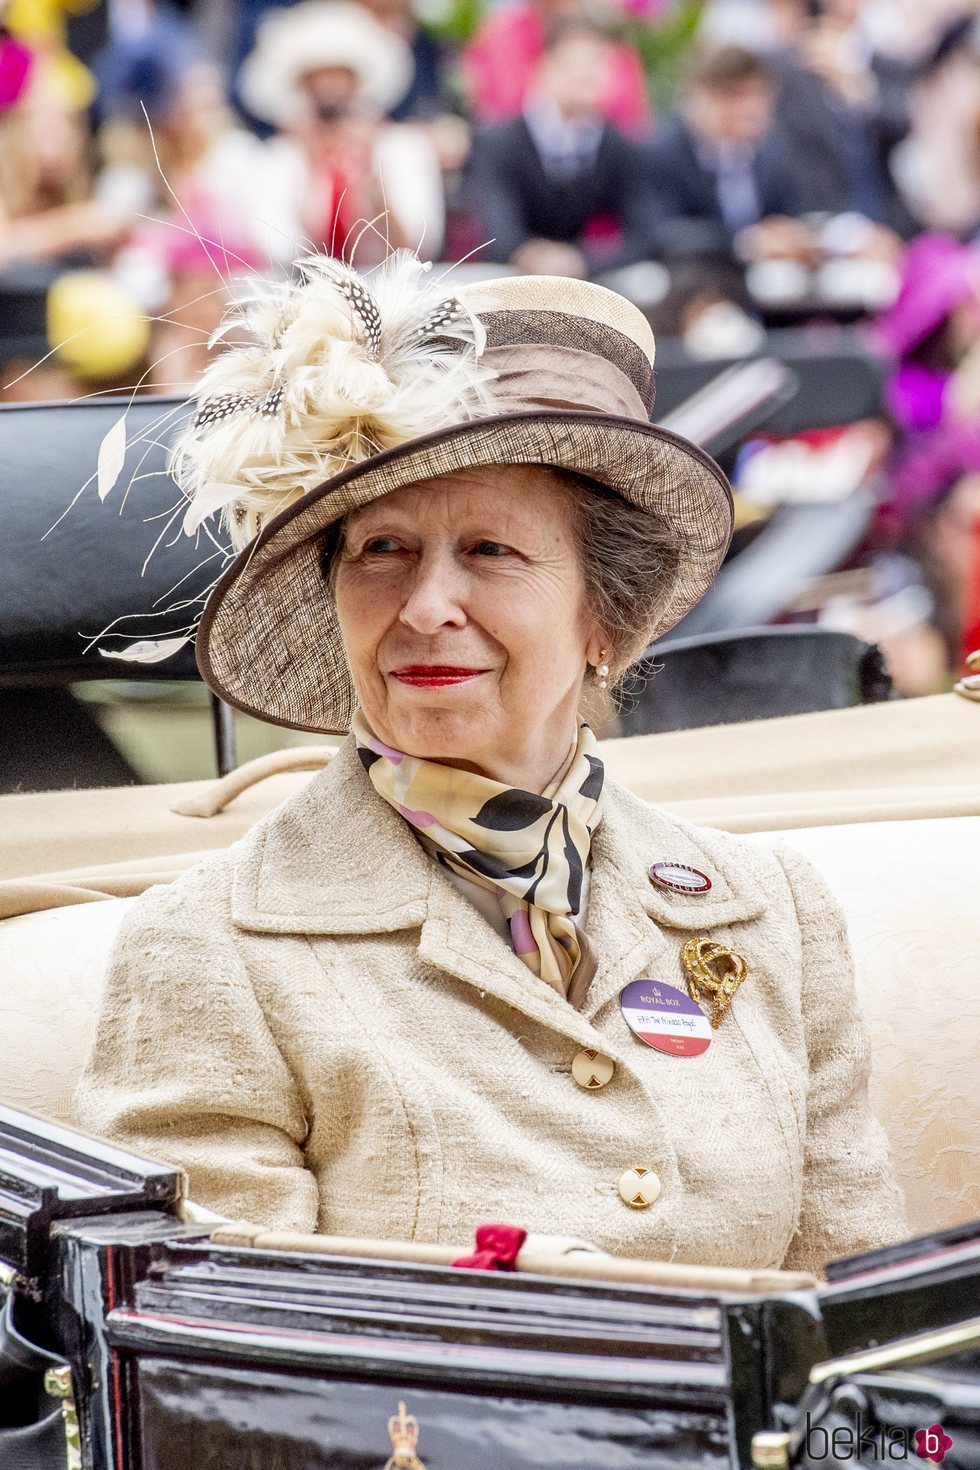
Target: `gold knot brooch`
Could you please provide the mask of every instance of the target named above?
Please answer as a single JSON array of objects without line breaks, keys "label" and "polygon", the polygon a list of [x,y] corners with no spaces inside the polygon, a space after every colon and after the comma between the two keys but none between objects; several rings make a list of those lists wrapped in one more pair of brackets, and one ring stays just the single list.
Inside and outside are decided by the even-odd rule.
[{"label": "gold knot brooch", "polygon": [[736,991],[748,973],[748,966],[745,959],[738,951],[703,937],[696,937],[687,941],[683,948],[681,958],[688,977],[688,992],[696,1004],[703,1006],[706,1000],[711,1004],[709,1017],[712,1028],[717,1029],[725,1015]]}]

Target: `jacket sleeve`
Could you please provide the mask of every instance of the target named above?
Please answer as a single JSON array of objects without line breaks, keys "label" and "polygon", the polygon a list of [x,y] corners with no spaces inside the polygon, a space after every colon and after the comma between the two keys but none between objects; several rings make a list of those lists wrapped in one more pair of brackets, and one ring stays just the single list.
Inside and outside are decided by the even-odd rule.
[{"label": "jacket sleeve", "polygon": [[908,1235],[903,1198],[892,1171],[886,1135],[872,1113],[869,1098],[870,1042],[855,994],[853,967],[843,914],[819,874],[801,855],[781,845],[777,854],[788,876],[800,924],[803,953],[802,1007],[809,1063],[802,1205],[797,1229],[783,1264],[785,1268],[822,1273],[826,1263],[899,1241]]},{"label": "jacket sleeve", "polygon": [[81,1128],[186,1171],[192,1200],[225,1216],[274,1228],[313,1231],[317,1226],[318,1192],[315,1176],[304,1167],[303,1147],[308,1125],[295,1082],[269,1030],[229,926],[218,864],[192,871],[174,885],[150,890],[127,915],[111,956],[94,1044],[75,1095],[75,1119]]},{"label": "jacket sleeve", "polygon": [[481,253],[486,260],[507,262],[516,250],[534,236],[528,215],[519,175],[515,177],[512,130],[492,129],[475,135],[464,175],[463,195],[477,222],[483,245]]}]

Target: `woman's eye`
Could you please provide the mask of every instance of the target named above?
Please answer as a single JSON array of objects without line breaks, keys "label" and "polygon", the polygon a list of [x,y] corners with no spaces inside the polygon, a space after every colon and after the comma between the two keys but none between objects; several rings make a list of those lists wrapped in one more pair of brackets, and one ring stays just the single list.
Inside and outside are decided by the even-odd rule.
[{"label": "woman's eye", "polygon": [[362,548],[362,554],[381,554],[397,552],[402,549],[401,544],[393,538],[380,536],[369,539]]},{"label": "woman's eye", "polygon": [[495,542],[491,540],[481,540],[474,544],[471,549],[476,555],[491,557],[500,557],[508,554],[510,548],[503,544]]}]

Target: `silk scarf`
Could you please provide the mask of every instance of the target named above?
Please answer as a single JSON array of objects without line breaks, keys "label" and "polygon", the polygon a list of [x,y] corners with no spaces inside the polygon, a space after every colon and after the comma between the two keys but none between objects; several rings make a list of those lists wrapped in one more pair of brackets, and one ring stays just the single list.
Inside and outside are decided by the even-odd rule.
[{"label": "silk scarf", "polygon": [[586,724],[581,724],[570,766],[542,795],[510,787],[483,776],[405,754],[378,741],[359,710],[351,723],[360,759],[376,791],[413,827],[425,847],[448,869],[495,893],[501,905],[515,952],[531,971],[574,1004],[580,1004],[596,966],[591,944],[572,918],[580,909],[592,835],[600,820],[604,771],[594,734]]}]

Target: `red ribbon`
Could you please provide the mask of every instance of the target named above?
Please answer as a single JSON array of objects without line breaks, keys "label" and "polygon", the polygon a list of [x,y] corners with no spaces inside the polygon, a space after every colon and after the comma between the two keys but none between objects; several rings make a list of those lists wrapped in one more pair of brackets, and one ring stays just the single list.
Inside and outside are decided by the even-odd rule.
[{"label": "red ribbon", "polygon": [[475,1235],[475,1250],[472,1255],[461,1257],[451,1263],[453,1267],[487,1270],[513,1270],[519,1253],[527,1237],[527,1232],[524,1228],[503,1224],[488,1223],[478,1226]]}]

